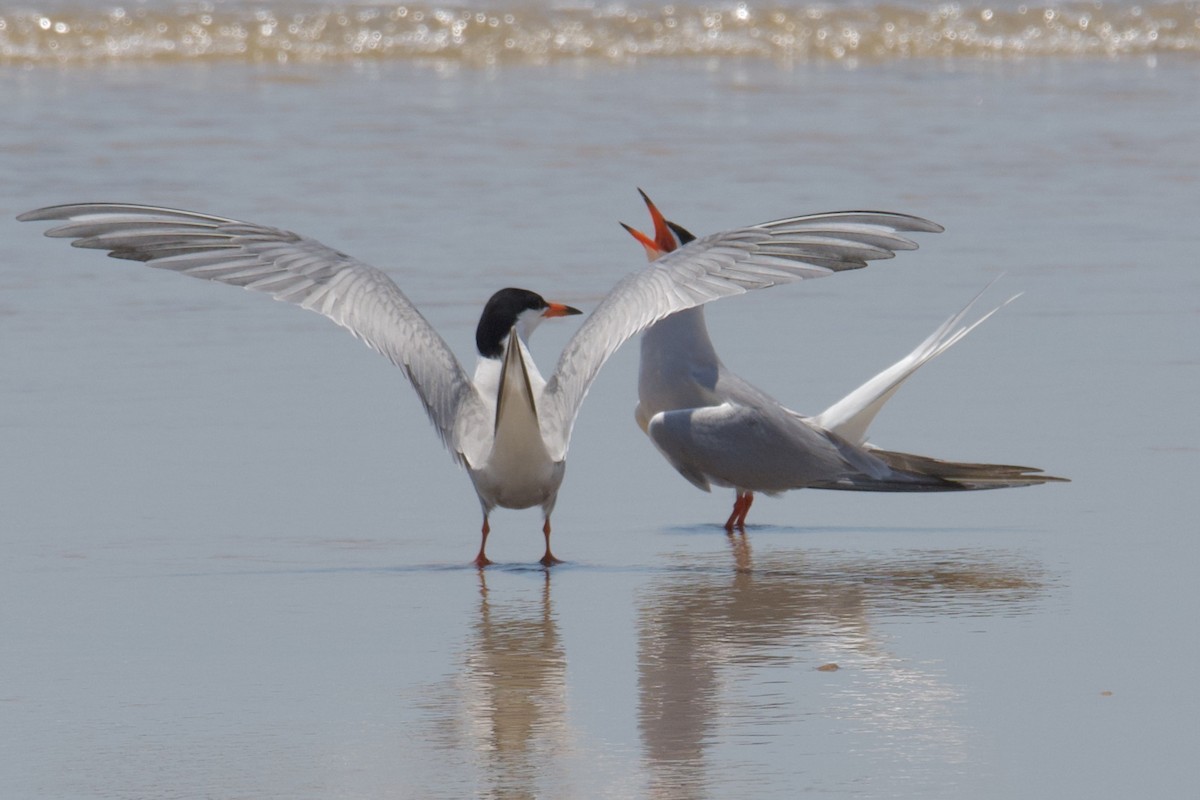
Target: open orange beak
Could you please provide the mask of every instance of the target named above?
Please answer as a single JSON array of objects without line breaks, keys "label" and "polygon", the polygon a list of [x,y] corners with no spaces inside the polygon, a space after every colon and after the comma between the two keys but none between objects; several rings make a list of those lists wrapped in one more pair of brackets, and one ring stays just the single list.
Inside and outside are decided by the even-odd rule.
[{"label": "open orange beak", "polygon": [[664,253],[671,252],[678,247],[678,242],[664,217],[644,191],[639,188],[638,190],[646,204],[654,224],[655,234],[655,243],[658,250]]},{"label": "open orange beak", "polygon": [[644,248],[646,252],[648,260],[653,261],[665,254],[666,251],[659,249],[658,245],[655,240],[638,230],[624,223],[620,223],[622,227],[634,237]]},{"label": "open orange beak", "polygon": [[559,317],[573,315],[578,315],[583,313],[582,311],[573,307],[558,303],[551,302],[543,312],[543,317]]},{"label": "open orange beak", "polygon": [[634,237],[645,249],[649,261],[653,261],[665,254],[674,251],[678,246],[678,241],[665,218],[646,194],[640,189],[638,190],[647,206],[654,224],[655,235],[653,239],[640,231],[621,222],[622,227]]}]

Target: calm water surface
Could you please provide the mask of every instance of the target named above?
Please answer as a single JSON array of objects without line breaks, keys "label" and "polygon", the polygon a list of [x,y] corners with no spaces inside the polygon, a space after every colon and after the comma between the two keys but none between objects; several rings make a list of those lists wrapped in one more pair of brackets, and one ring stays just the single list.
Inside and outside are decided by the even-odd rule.
[{"label": "calm water surface", "polygon": [[[816,59],[782,65],[773,57],[518,61],[497,67],[406,58],[271,65],[227,60],[0,67],[0,242],[0,795],[17,798],[772,797],[1189,797],[1200,731],[1195,691],[1200,427],[1192,407],[1200,388],[1200,149],[1200,65],[1192,56],[1116,59]],[[645,225],[639,185],[674,219],[698,232],[807,212],[866,206],[920,214],[947,226],[918,251],[855,273],[720,302],[709,311],[713,338],[726,363],[799,410],[815,413],[897,358],[1001,272],[993,300],[1025,294],[907,385],[872,429],[878,445],[945,457],[1034,464],[1074,482],[1015,491],[925,497],[806,492],[756,502],[746,537],[722,532],[732,493],[698,493],[657,456],[633,423],[637,347],[619,351],[583,406],[554,523],[561,568],[536,569],[541,539],[537,512],[497,511],[489,550],[502,563],[482,574],[466,566],[476,548],[480,510],[468,481],[446,457],[400,373],[321,318],[251,295],[72,250],[12,217],[40,205],[89,199],[163,203],[301,230],[388,270],[467,361],[477,310],[494,289],[515,283],[587,309],[643,257],[615,222]],[[576,322],[540,327],[533,350],[547,372]]]}]

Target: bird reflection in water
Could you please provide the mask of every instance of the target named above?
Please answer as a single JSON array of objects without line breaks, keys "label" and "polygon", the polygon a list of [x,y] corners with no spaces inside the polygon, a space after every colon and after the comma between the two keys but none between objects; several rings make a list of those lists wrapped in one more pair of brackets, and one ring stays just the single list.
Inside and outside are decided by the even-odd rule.
[{"label": "bird reflection in water", "polygon": [[[983,618],[1034,612],[1049,583],[1041,568],[1010,552],[971,550],[866,553],[781,549],[739,533],[729,536],[729,551],[697,555],[693,549],[672,557],[635,589],[637,656],[636,718],[641,766],[623,765],[619,776],[600,764],[568,702],[567,654],[553,602],[550,572],[479,572],[478,605],[452,675],[425,695],[431,722],[421,739],[433,746],[452,795],[491,798],[590,797],[597,786],[618,781],[623,795],[663,799],[752,795],[754,786],[722,783],[752,773],[769,785],[785,779],[789,785],[811,785],[885,792],[893,780],[918,796],[938,793],[947,762],[970,767],[978,742],[959,712],[967,699],[926,654],[918,663],[891,650],[897,628],[882,625],[890,619],[909,624],[961,616]],[[614,695],[612,715],[618,719],[630,698]],[[836,673],[818,670],[825,664],[838,664]]]},{"label": "bird reflection in water", "polygon": [[[713,795],[712,776],[725,773],[712,762],[717,744],[785,742],[809,750],[813,779],[819,776],[830,733],[853,733],[851,740],[878,744],[867,757],[888,760],[867,772],[895,778],[931,760],[969,762],[970,733],[955,716],[961,693],[928,668],[888,652],[885,638],[873,630],[872,621],[887,617],[1010,614],[1028,610],[1046,585],[1041,569],[1010,553],[970,551],[912,552],[889,556],[773,550],[755,560],[746,534],[730,534],[731,554],[680,555],[679,569],[648,584],[638,602],[638,721],[651,798],[687,798]],[[764,770],[809,771],[802,752],[793,752],[786,765],[765,757]],[[910,782],[920,783],[921,774],[908,774]]]},{"label": "bird reflection in water", "polygon": [[[469,758],[481,785],[477,786],[474,796],[510,800],[537,797],[539,785],[563,786],[570,783],[569,776],[554,774],[563,752],[572,740],[566,717],[566,655],[551,602],[549,570],[536,589],[516,593],[505,590],[497,602],[489,591],[486,572],[479,570],[479,613],[469,636],[461,671],[452,679],[453,687],[442,687],[436,706],[444,710],[443,700],[453,700],[448,705],[456,709],[454,716],[439,715],[440,740],[445,749]],[[492,579],[526,579],[501,573]]]}]

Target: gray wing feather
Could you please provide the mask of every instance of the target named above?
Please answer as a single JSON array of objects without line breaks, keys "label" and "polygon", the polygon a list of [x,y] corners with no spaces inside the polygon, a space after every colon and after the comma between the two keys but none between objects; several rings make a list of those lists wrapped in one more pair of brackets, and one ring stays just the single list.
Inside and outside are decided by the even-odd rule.
[{"label": "gray wing feather", "polygon": [[392,280],[381,271],[310,238],[288,231],[194,212],[140,205],[98,203],[51,206],[19,215],[20,221],[51,220],[65,223],[49,229],[46,236],[72,239],[75,247],[105,250],[113,257],[145,262],[148,266],[259,291],[327,317],[403,369],[416,390],[440,436],[456,460],[480,464],[490,448],[489,417],[471,381],[445,342]]},{"label": "gray wing feather", "polygon": [[626,276],[600,303],[568,343],[542,395],[542,435],[554,458],[564,459],[578,409],[604,362],[628,339],[667,316],[723,297],[866,266],[869,261],[893,257],[896,251],[917,249],[917,243],[900,234],[910,232],[941,232],[941,226],[921,218],[897,214],[864,211],[831,213],[789,218],[706,236],[658,259],[641,271]]}]

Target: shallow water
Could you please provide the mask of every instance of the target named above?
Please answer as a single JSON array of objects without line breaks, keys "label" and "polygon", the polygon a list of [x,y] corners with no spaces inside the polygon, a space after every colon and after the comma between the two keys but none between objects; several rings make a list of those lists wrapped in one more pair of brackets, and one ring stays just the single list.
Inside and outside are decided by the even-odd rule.
[{"label": "shallow water", "polygon": [[[212,61],[0,72],[3,262],[0,267],[0,795],[7,797],[934,797],[1187,796],[1197,741],[1196,499],[1200,437],[1192,400],[1200,389],[1195,214],[1200,196],[1200,65],[1190,57],[1154,59],[777,63],[773,58],[526,62],[495,69],[401,59],[275,66]],[[632,422],[637,347],[626,347],[607,365],[582,410],[554,523],[560,567],[542,571],[537,512],[497,511],[488,552],[501,563],[481,574],[465,565],[475,551],[480,511],[467,479],[450,464],[398,371],[322,319],[251,295],[68,249],[12,217],[42,204],[107,199],[188,207],[298,229],[387,269],[466,360],[478,307],[495,288],[515,282],[587,309],[643,256],[615,223],[645,224],[639,185],[674,219],[698,232],[804,212],[868,206],[924,215],[947,226],[915,252],[859,272],[720,302],[708,314],[724,361],[798,410],[816,412],[904,353],[1002,271],[992,301],[1025,294],[910,382],[872,427],[877,444],[945,457],[1036,464],[1072,484],[945,497],[799,492],[755,503],[746,537],[725,537],[730,493],[700,494],[661,461]],[[547,372],[576,323],[541,326],[532,347]]]}]

